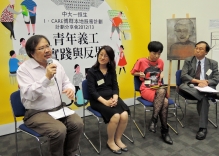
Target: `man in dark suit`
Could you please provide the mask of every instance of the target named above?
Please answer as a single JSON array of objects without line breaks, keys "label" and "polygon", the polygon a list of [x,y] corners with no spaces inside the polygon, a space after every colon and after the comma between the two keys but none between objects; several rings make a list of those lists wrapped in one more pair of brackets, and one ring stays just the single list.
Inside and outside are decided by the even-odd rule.
[{"label": "man in dark suit", "polygon": [[[181,92],[182,91],[194,97],[198,100],[197,105],[197,110],[200,117],[199,122],[199,129],[196,136],[196,139],[201,140],[205,139],[205,138],[207,134],[208,114],[209,110],[209,106],[208,97],[210,95],[202,92],[199,92],[194,86],[204,87],[207,86],[211,87],[215,89],[219,81],[218,62],[215,61],[211,59],[208,59],[208,58],[204,56],[207,55],[210,49],[210,47],[207,42],[201,41],[195,45],[194,56],[192,57],[188,57],[185,61],[182,69],[181,78],[183,83],[179,86]],[[194,84],[192,85],[189,84]]]}]

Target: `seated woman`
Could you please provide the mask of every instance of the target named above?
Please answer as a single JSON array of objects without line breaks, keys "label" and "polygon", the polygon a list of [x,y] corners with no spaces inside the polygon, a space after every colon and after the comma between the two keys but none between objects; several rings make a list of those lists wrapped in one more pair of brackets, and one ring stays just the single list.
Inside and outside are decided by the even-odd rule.
[{"label": "seated woman", "polygon": [[159,115],[161,123],[161,134],[164,141],[165,142],[169,144],[173,144],[173,142],[170,136],[169,135],[169,129],[167,124],[168,108],[168,100],[166,97],[166,93],[167,93],[166,89],[162,88],[156,90],[151,88],[150,87],[154,85],[161,85],[161,81],[163,77],[164,76],[160,73],[163,71],[164,65],[163,60],[159,58],[163,50],[163,46],[161,42],[153,41],[148,44],[149,55],[150,56],[146,58],[142,58],[138,60],[131,71],[131,74],[135,76],[139,76],[139,77],[142,82],[140,89],[141,96],[145,99],[151,102],[153,102],[154,107],[152,117],[149,126],[149,131],[154,132],[155,134],[156,131],[158,116]]},{"label": "seated woman", "polygon": [[128,107],[119,96],[119,91],[116,72],[115,69],[115,60],[114,62],[115,55],[113,49],[109,46],[103,46],[97,54],[97,60],[95,64],[89,70],[87,76],[89,94],[91,95],[90,103],[91,107],[101,113],[102,116],[105,123],[108,123],[107,128],[108,139],[106,145],[112,152],[117,154],[121,154],[121,150],[126,152],[128,151],[127,147],[121,140],[122,135],[127,125],[128,119],[128,114],[130,114],[130,111]]}]

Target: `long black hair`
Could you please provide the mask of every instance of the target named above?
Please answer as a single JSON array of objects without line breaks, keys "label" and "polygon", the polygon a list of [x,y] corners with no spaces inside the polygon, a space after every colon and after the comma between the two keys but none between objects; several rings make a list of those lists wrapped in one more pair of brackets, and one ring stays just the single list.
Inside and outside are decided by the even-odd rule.
[{"label": "long black hair", "polygon": [[114,51],[110,46],[106,45],[105,45],[103,46],[99,49],[99,50],[97,54],[97,60],[95,64],[94,63],[93,67],[98,68],[100,64],[99,65],[98,59],[100,52],[104,49],[106,52],[109,58],[109,63],[107,63],[107,65],[108,71],[112,72],[110,71],[115,71],[116,65],[115,61],[114,58],[115,60],[115,55]]}]

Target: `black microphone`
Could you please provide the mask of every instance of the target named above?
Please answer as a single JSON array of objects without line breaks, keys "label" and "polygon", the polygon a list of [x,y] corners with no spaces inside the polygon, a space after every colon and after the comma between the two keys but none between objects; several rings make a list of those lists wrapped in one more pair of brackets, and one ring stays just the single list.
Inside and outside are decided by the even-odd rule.
[{"label": "black microphone", "polygon": [[190,89],[191,88],[194,88],[194,84],[189,84]]},{"label": "black microphone", "polygon": [[47,65],[51,64],[52,62],[53,64],[53,59],[52,58],[48,58],[47,61]]}]

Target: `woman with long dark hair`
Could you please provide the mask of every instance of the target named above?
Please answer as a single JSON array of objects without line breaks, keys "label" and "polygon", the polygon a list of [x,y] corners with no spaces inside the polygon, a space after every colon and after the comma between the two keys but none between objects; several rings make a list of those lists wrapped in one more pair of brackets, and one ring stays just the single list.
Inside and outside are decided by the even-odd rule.
[{"label": "woman with long dark hair", "polygon": [[112,152],[117,154],[121,154],[121,150],[126,152],[128,151],[127,147],[121,140],[122,135],[127,126],[128,118],[128,114],[130,114],[130,111],[128,107],[119,96],[119,91],[116,73],[115,66],[115,55],[113,49],[109,46],[103,46],[97,54],[97,60],[94,66],[89,69],[87,77],[89,94],[92,96],[90,101],[91,107],[101,113],[102,116],[105,123],[107,123],[107,133],[108,135],[107,146]]}]

